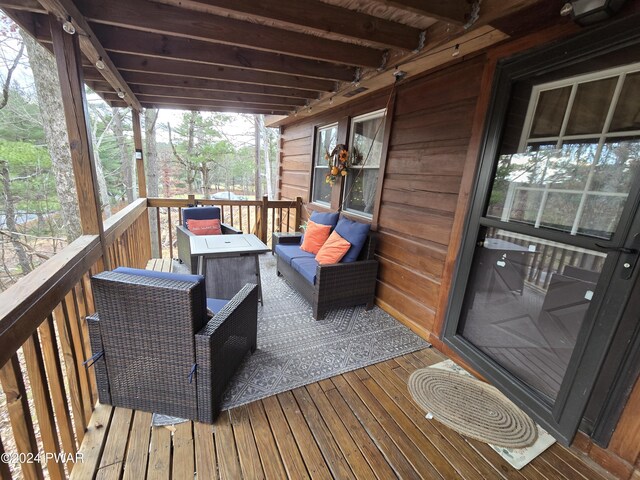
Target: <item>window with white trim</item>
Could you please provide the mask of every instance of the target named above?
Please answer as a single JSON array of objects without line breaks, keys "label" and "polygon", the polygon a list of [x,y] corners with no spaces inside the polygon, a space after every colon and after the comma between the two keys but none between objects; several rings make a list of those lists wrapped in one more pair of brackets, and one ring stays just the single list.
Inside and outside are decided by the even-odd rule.
[{"label": "window with white trim", "polygon": [[326,177],[329,171],[327,155],[331,153],[337,143],[338,123],[318,128],[316,132],[314,159],[313,181],[311,202],[330,205],[331,201],[331,193],[332,189],[330,184],[326,182]]},{"label": "window with white trim", "polygon": [[610,238],[616,228],[631,187],[630,183],[640,166],[640,64],[635,64],[536,86],[532,92],[517,153],[503,153],[499,159],[487,215],[501,220],[525,223],[538,228],[548,228],[567,232],[571,234]]},{"label": "window with white trim", "polygon": [[345,178],[343,206],[344,210],[371,217],[374,209],[383,144],[385,116],[385,109],[352,118],[350,132],[350,140],[348,144],[349,154],[349,172]]}]

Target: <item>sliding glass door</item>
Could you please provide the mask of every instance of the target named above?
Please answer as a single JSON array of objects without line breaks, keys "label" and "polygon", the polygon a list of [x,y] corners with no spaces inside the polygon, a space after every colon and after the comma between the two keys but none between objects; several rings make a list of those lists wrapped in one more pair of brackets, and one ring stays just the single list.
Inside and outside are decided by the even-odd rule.
[{"label": "sliding glass door", "polygon": [[447,322],[445,340],[561,440],[569,441],[574,435],[599,368],[634,279],[640,239],[640,219],[637,215],[640,181],[640,63],[559,78],[557,72],[546,77],[554,80],[515,82],[503,111],[501,125],[494,130],[494,145],[489,145],[483,162]]}]

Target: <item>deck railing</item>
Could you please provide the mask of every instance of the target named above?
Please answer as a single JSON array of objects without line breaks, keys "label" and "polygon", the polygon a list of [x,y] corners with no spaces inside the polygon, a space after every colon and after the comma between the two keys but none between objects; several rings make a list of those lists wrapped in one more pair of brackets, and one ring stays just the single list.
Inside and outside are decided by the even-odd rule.
[{"label": "deck railing", "polygon": [[182,199],[148,198],[151,222],[155,222],[156,243],[164,255],[156,251],[153,255],[175,258],[175,226],[182,224],[182,209],[189,206],[200,205],[213,205],[221,208],[222,222],[227,224],[246,233],[251,233],[256,235],[265,243],[269,245],[271,241],[271,233],[276,232],[291,232],[298,231],[301,222],[302,206],[302,200],[299,196],[295,201],[281,200],[270,200],[265,196],[260,200],[234,200],[199,199],[194,196]]},{"label": "deck railing", "polygon": [[152,254],[150,221],[164,221],[166,230],[160,229],[160,244],[167,244],[169,256],[174,257],[175,225],[181,222],[181,209],[189,205],[199,204],[221,206],[224,222],[244,231],[256,234],[267,244],[273,231],[296,231],[300,223],[302,203],[299,198],[295,201],[272,201],[265,198],[257,201],[236,201],[202,200],[192,197],[185,199],[139,199],[105,222],[104,245],[98,235],[83,235],[38,268],[1,294],[0,307],[0,422],[7,418],[9,425],[0,423],[0,454],[7,454],[8,461],[0,461],[0,479],[9,479],[14,477],[63,479],[69,476],[74,466],[74,456],[79,450],[93,414],[98,397],[94,372],[84,364],[91,356],[86,317],[95,312],[90,276],[105,269],[120,266],[145,267]]},{"label": "deck railing", "polygon": [[104,270],[105,264],[113,268],[120,266],[145,267],[151,253],[146,199],[139,199],[105,222],[104,249],[98,235],[83,235],[34,271],[3,292],[0,304],[0,383],[6,404],[0,406],[8,416],[12,435],[0,439],[0,452],[8,455],[0,464],[0,478],[10,479],[21,475],[25,478],[42,478],[45,474],[53,479],[66,479],[74,466],[74,456],[80,447],[97,401],[97,390],[93,371],[85,367],[84,362],[91,356],[86,317],[95,311],[89,276]]}]

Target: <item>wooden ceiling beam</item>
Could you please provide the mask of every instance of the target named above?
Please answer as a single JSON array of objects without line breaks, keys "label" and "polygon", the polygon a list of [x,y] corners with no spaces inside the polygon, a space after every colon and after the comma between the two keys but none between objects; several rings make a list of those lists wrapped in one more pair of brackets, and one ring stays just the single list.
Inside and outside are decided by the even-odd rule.
[{"label": "wooden ceiling beam", "polygon": [[[216,92],[228,92],[243,93],[261,95],[273,95],[281,97],[286,97],[305,100],[318,98],[318,93],[312,91],[278,87],[231,82],[162,74],[137,72],[121,71],[123,77],[135,92],[134,85],[173,87],[183,89],[191,89],[204,90]],[[103,77],[96,78],[99,74],[92,74],[90,68],[88,74],[85,78],[92,80],[99,80]]]},{"label": "wooden ceiling beam", "polygon": [[375,3],[403,10],[419,15],[430,17],[438,20],[457,25],[464,25],[469,19],[472,8],[473,0],[371,0]]},{"label": "wooden ceiling beam", "polygon": [[228,113],[251,114],[276,115],[281,115],[285,116],[290,114],[290,111],[282,110],[267,110],[260,108],[256,108],[248,106],[241,108],[210,105],[192,105],[174,104],[148,103],[143,101],[141,105],[145,108],[154,108],[175,110],[194,111],[217,112]]},{"label": "wooden ceiling beam", "polygon": [[[225,67],[242,68],[267,72],[309,77],[337,81],[353,81],[356,77],[356,67],[261,51],[219,44],[214,47],[209,42],[134,30],[126,28],[100,24],[92,24],[92,33],[100,42],[106,51],[183,61],[208,64]],[[37,31],[38,41],[50,41],[50,32],[45,27]],[[41,18],[41,24],[48,24],[47,18]],[[87,55],[94,64],[91,55]],[[41,0],[45,1],[60,1],[58,0]]]},{"label": "wooden ceiling beam", "polygon": [[[384,52],[379,49],[324,38],[314,35],[305,34],[207,13],[189,10],[171,5],[157,3],[147,0],[74,0],[77,6],[87,20],[92,22],[162,34],[236,46],[317,60],[369,68],[377,68],[382,66],[384,61]],[[218,48],[210,44],[208,48]]]},{"label": "wooden ceiling beam", "polygon": [[257,71],[244,68],[232,68],[200,63],[180,61],[139,55],[112,53],[111,57],[120,71],[131,71],[181,76],[185,78],[227,81],[268,86],[273,86],[317,92],[330,92],[336,89],[336,82],[331,80]]},{"label": "wooden ceiling beam", "polygon": [[44,9],[57,17],[59,21],[63,22],[70,18],[75,27],[79,39],[81,50],[94,65],[100,58],[106,67],[100,72],[111,85],[125,93],[125,101],[134,108],[139,110],[141,107],[135,96],[118,71],[96,35],[84,17],[76,7],[72,0],[38,0]]},{"label": "wooden ceiling beam", "polygon": [[217,14],[230,14],[241,15],[253,21],[271,21],[284,26],[294,26],[311,30],[320,34],[328,33],[371,43],[384,47],[408,51],[417,49],[420,44],[420,30],[406,25],[316,0],[296,0],[295,2],[278,0],[151,0],[157,3],[169,4],[196,11]]},{"label": "wooden ceiling beam", "polygon": [[262,104],[278,105],[290,107],[297,107],[306,105],[307,101],[304,99],[291,98],[271,95],[260,95],[245,93],[223,92],[198,89],[190,89],[161,86],[132,85],[132,90],[140,97],[148,96],[167,97],[177,99],[198,99],[216,101]]},{"label": "wooden ceiling beam", "polygon": [[[142,103],[158,105],[184,105],[194,107],[198,106],[207,107],[222,107],[232,109],[254,108],[266,111],[279,111],[292,112],[296,108],[293,106],[270,104],[217,100],[212,100],[181,98],[166,97],[151,95],[140,95],[139,98]],[[108,101],[118,101],[119,99],[116,94],[108,93],[103,93],[103,98]]]},{"label": "wooden ceiling beam", "polygon": [[94,29],[108,51],[127,53],[179,60],[206,63],[223,66],[253,69],[261,71],[313,77],[332,80],[351,81],[356,77],[356,71],[354,67],[260,51],[226,45],[218,45],[214,47],[208,42],[139,31],[111,26],[94,24]]}]

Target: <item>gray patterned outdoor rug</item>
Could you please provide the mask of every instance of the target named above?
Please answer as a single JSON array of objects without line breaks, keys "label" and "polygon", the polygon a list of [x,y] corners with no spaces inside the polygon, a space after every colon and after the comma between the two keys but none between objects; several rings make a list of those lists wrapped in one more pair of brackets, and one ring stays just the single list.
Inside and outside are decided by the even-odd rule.
[{"label": "gray patterned outdoor rug", "polygon": [[258,347],[254,355],[248,355],[232,380],[223,400],[223,409],[229,409],[285,391],[431,346],[377,306],[368,312],[361,306],[334,310],[326,314],[324,319],[318,321],[313,319],[311,306],[281,277],[276,277],[276,259],[270,253],[260,257],[264,304],[259,310],[257,341]]}]

